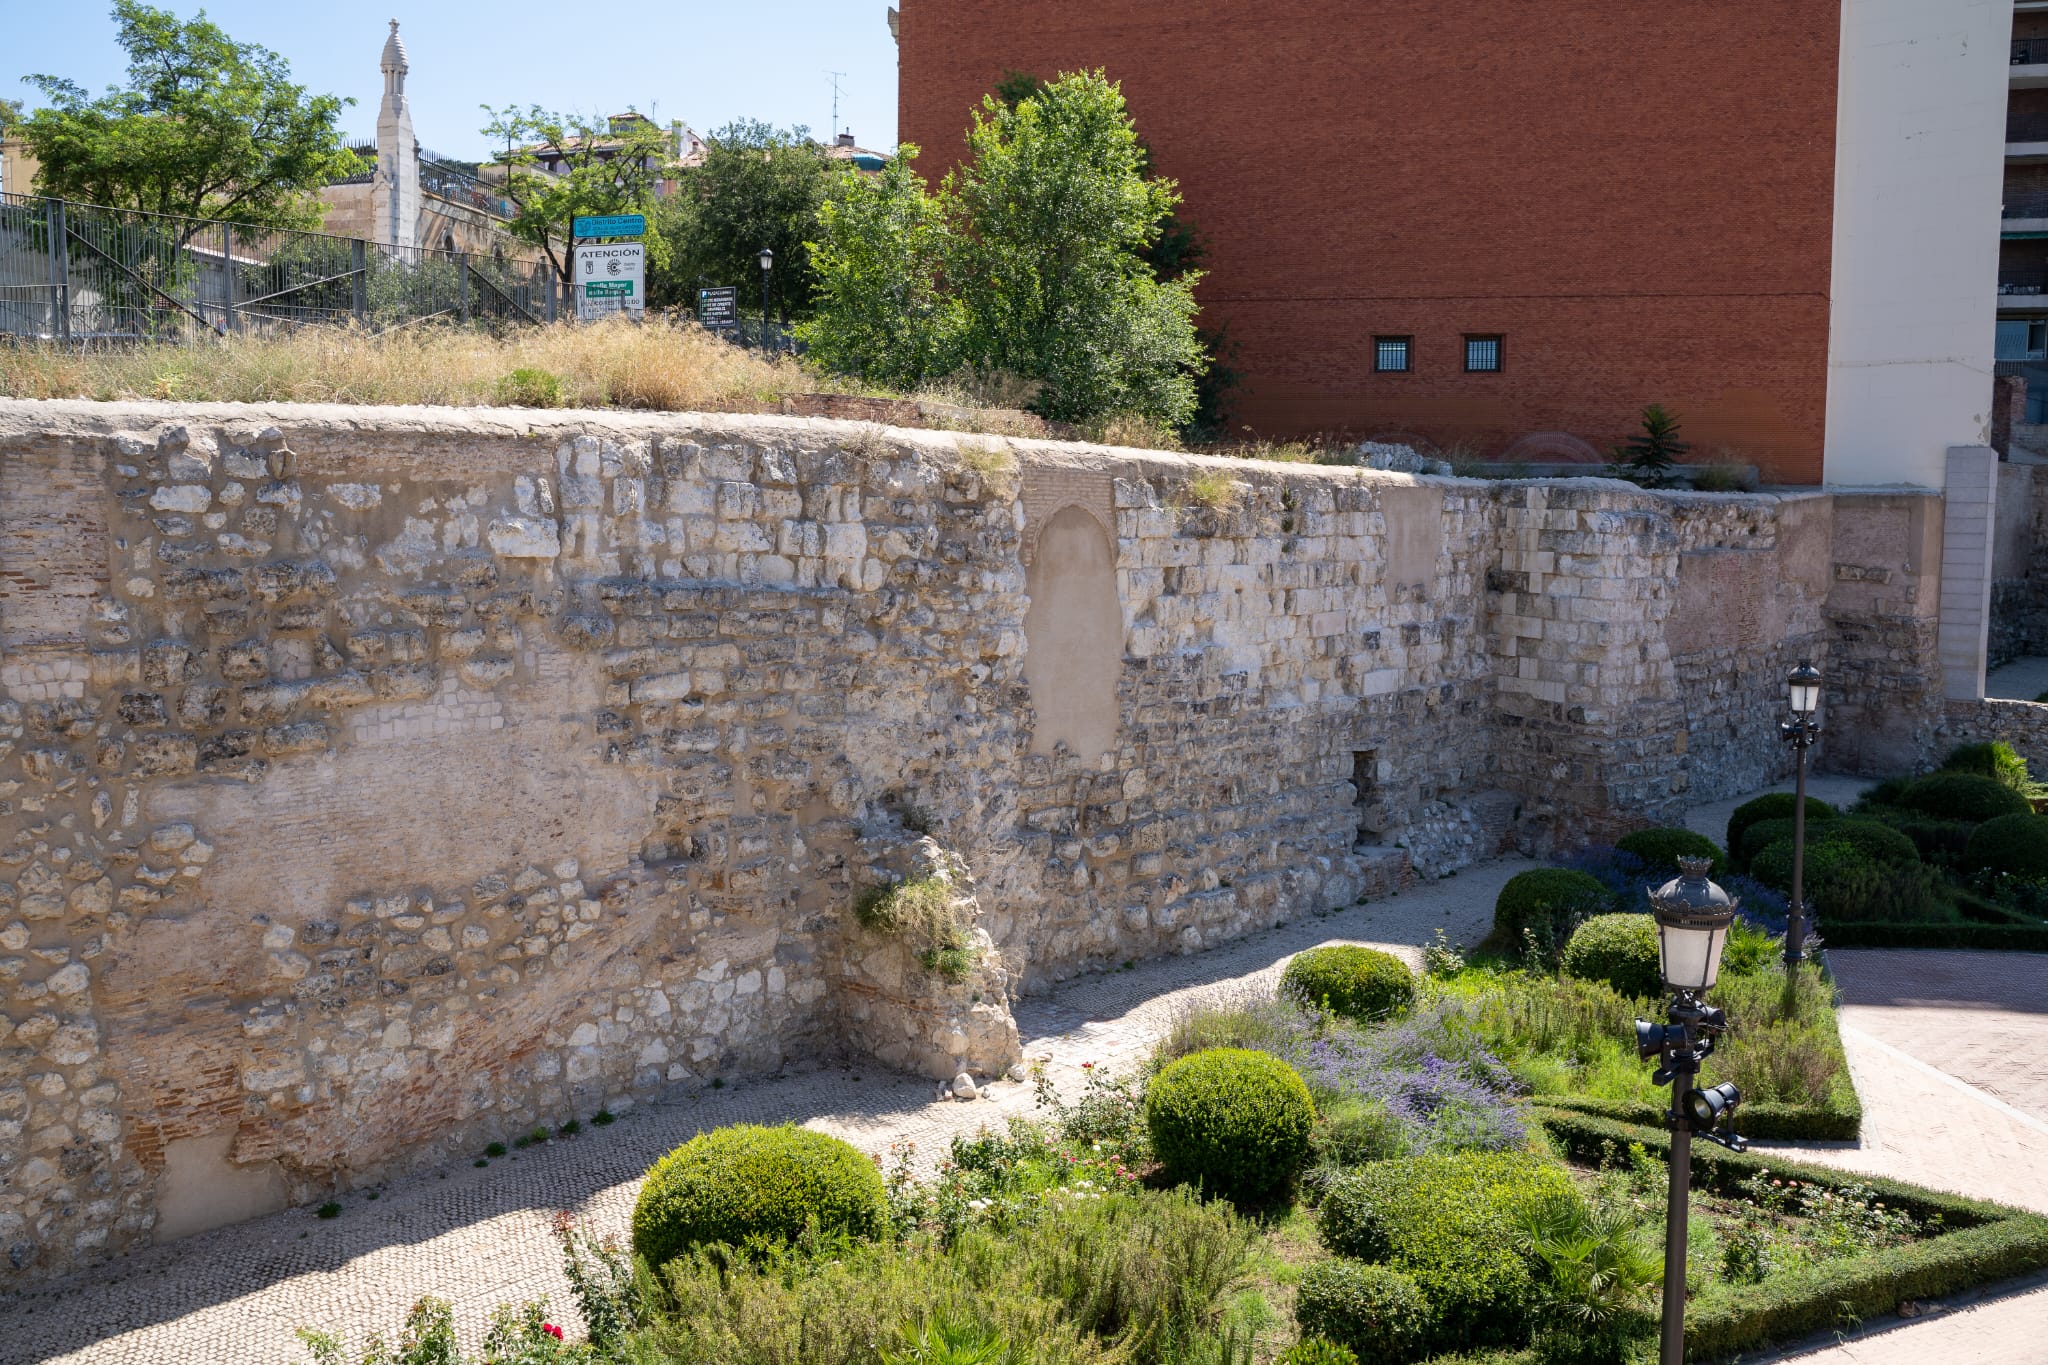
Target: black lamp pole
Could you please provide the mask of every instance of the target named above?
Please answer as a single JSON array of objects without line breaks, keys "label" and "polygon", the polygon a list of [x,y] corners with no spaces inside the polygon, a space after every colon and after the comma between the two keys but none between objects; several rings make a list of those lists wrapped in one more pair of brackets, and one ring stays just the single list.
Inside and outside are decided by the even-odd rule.
[{"label": "black lamp pole", "polygon": [[762,272],[763,282],[763,317],[762,348],[765,352],[770,349],[770,281],[774,258],[773,249],[764,246],[757,255]]},{"label": "black lamp pole", "polygon": [[1724,1011],[1705,1004],[1701,996],[1717,979],[1719,958],[1738,903],[1707,877],[1711,860],[1681,858],[1681,876],[1649,894],[1658,931],[1661,971],[1671,997],[1666,1024],[1637,1019],[1634,1027],[1639,1058],[1660,1062],[1652,1082],[1671,1085],[1671,1104],[1666,1116],[1671,1135],[1659,1365],[1683,1365],[1692,1136],[1742,1151],[1742,1138],[1716,1130],[1740,1101],[1739,1091],[1730,1083],[1703,1090],[1694,1085],[1702,1061],[1713,1052],[1715,1040],[1728,1027]]},{"label": "black lamp pole", "polygon": [[1793,745],[1796,761],[1793,869],[1788,921],[1783,960],[1793,971],[1806,956],[1810,925],[1803,894],[1803,875],[1808,751],[1821,731],[1815,719],[1822,677],[1809,661],[1802,661],[1787,678],[1792,718],[1780,723],[1781,739]]}]

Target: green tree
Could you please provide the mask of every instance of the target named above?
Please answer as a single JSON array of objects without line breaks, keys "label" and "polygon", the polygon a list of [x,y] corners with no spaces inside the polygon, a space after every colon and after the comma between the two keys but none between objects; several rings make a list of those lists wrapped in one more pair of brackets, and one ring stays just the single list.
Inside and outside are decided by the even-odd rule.
[{"label": "green tree", "polygon": [[[504,146],[505,193],[516,209],[508,228],[514,236],[538,247],[554,266],[565,284],[573,278],[572,220],[576,217],[653,211],[658,183],[673,171],[669,136],[653,121],[635,116],[597,122],[575,115],[509,105],[502,109],[483,108],[492,118],[482,133]],[[657,234],[647,238],[650,275],[665,262],[665,244]],[[540,169],[544,161],[553,163],[554,171]]]},{"label": "green tree", "polygon": [[742,120],[716,130],[707,137],[703,163],[680,173],[678,192],[660,205],[658,230],[671,246],[658,301],[689,304],[701,285],[737,285],[742,300],[759,305],[759,252],[765,246],[774,251],[773,294],[775,312],[784,323],[810,313],[816,278],[807,244],[818,234],[818,213],[836,181],[831,161],[802,126],[781,130],[762,122]]},{"label": "green tree", "polygon": [[817,317],[797,328],[812,358],[828,368],[907,389],[948,374],[958,365],[966,321],[962,303],[944,289],[944,270],[954,243],[942,201],[931,196],[911,165],[920,150],[907,142],[878,177],[845,174],[818,212],[818,240],[810,245],[809,258],[816,277]]},{"label": "green tree", "polygon": [[0,97],[0,134],[5,134],[22,119],[23,111],[21,101]]},{"label": "green tree", "polygon": [[[237,43],[201,14],[188,22],[133,0],[114,0],[119,42],[128,54],[127,82],[95,98],[71,81],[46,74],[29,77],[50,103],[21,122],[18,130],[39,164],[36,187],[43,194],[167,215],[229,219],[267,229],[316,229],[321,218],[320,186],[358,171],[361,161],[345,147],[336,125],[347,100],[328,95],[311,96],[292,80],[285,59],[257,45]],[[199,229],[195,224],[177,235],[181,243]]]},{"label": "green tree", "polygon": [[1677,417],[1657,403],[1643,408],[1641,416],[1642,430],[1615,451],[1617,462],[1622,465],[1624,475],[1633,481],[1648,487],[1660,486],[1671,478],[1671,469],[1690,448],[1689,444],[1678,439],[1679,423]]},{"label": "green tree", "polygon": [[1013,106],[986,96],[967,136],[971,159],[948,176],[942,194],[953,201],[961,231],[948,275],[968,314],[967,355],[977,369],[1010,371],[1043,385],[1035,405],[1047,417],[1076,421],[1128,411],[1177,427],[1187,424],[1196,406],[1195,377],[1207,364],[1193,324],[1195,270],[1162,282],[1145,258],[1179,199],[1172,181],[1145,176],[1146,162],[1120,89],[1099,72],[1066,74]]}]

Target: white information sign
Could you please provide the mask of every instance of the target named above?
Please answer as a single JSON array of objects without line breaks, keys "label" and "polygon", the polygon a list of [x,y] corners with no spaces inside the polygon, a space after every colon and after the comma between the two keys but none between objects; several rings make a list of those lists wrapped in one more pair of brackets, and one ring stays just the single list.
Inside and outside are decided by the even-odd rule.
[{"label": "white information sign", "polygon": [[645,278],[645,249],[642,243],[580,244],[574,251],[575,282],[578,318],[586,321],[622,311],[643,312],[646,305]]}]

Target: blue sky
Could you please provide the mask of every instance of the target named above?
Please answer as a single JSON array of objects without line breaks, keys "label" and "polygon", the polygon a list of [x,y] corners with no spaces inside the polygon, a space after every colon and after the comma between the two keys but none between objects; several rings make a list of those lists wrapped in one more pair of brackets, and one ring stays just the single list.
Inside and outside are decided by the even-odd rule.
[{"label": "blue sky", "polygon": [[[737,117],[759,118],[779,125],[804,124],[822,138],[832,115],[831,69],[843,72],[839,119],[867,148],[892,149],[896,134],[896,53],[885,23],[886,0],[641,0],[618,4],[497,0],[489,5],[445,0],[390,0],[375,9],[291,0],[211,0],[206,14],[238,41],[258,43],[281,54],[308,90],[356,98],[342,125],[351,135],[372,136],[381,87],[378,63],[390,18],[398,18],[411,61],[408,83],[415,132],[423,145],[444,155],[474,159],[486,152],[479,104],[530,103],[593,114],[616,112],[628,105],[708,131]],[[95,0],[4,0],[6,43],[0,47],[0,93],[38,105],[41,94],[18,79],[33,72],[65,76],[96,92],[125,73],[108,7]],[[192,0],[157,0],[185,18],[201,7]]]}]

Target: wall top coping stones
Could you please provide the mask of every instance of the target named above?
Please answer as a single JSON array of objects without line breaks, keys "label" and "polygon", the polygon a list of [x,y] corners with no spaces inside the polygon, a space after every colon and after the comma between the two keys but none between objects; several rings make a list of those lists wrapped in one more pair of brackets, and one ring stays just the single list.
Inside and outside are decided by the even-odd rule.
[{"label": "wall top coping stones", "polygon": [[1643,489],[1623,480],[1593,476],[1507,480],[1407,474],[1353,467],[1265,461],[1006,435],[889,426],[839,419],[768,414],[660,413],[607,409],[557,410],[401,405],[186,403],[0,399],[0,447],[31,441],[100,440],[151,433],[179,424],[221,428],[253,445],[277,441],[277,428],[287,426],[300,454],[319,455],[330,438],[343,454],[358,441],[400,436],[520,445],[598,433],[626,439],[689,437],[773,443],[856,445],[879,437],[897,449],[950,458],[964,446],[1003,447],[1037,470],[1065,469],[1147,476],[1222,469],[1248,481],[1438,488],[1467,492],[1539,489],[1641,499],[1640,506],[1757,507],[1835,496],[1940,497],[1939,491],[1904,485],[1728,493]]}]

